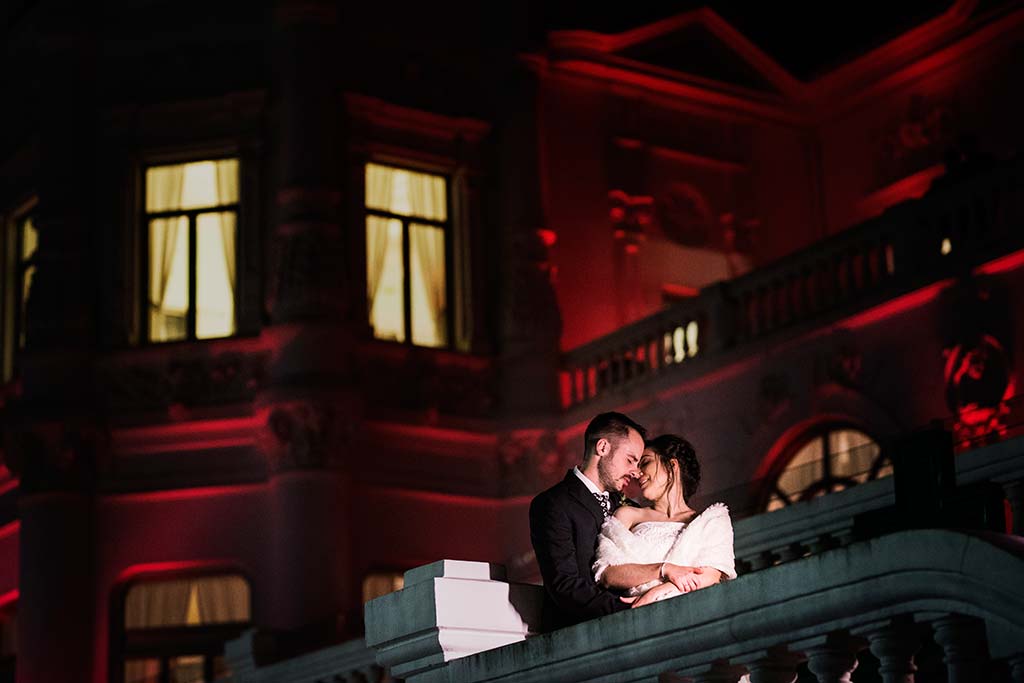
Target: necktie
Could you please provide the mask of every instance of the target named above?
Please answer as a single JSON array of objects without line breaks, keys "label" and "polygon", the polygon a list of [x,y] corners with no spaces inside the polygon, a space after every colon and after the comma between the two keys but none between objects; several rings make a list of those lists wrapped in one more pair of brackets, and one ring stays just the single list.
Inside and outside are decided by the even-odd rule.
[{"label": "necktie", "polygon": [[609,494],[606,492],[601,493],[595,493],[593,494],[600,504],[602,508],[604,517],[605,519],[609,518],[611,505],[610,504]]}]

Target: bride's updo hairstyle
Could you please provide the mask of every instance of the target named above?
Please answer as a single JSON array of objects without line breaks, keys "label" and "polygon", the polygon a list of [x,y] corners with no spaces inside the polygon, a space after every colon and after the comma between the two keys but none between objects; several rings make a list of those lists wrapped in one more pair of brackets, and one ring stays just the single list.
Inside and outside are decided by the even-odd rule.
[{"label": "bride's updo hairstyle", "polygon": [[653,451],[659,458],[661,464],[666,470],[668,478],[667,490],[671,488],[674,483],[674,473],[671,463],[672,459],[678,462],[684,498],[689,501],[698,488],[701,476],[700,467],[694,448],[690,442],[679,436],[671,434],[664,434],[647,441],[644,447]]}]

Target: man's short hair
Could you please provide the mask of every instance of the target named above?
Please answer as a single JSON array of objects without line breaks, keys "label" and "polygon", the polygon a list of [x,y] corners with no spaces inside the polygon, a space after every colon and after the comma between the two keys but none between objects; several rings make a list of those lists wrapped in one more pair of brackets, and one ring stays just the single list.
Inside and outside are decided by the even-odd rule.
[{"label": "man's short hair", "polygon": [[596,449],[596,444],[600,439],[605,438],[615,444],[619,439],[627,437],[630,429],[636,430],[641,438],[646,440],[646,429],[625,415],[617,412],[605,412],[597,415],[591,420],[586,429],[584,439],[585,440],[583,457],[585,461]]}]

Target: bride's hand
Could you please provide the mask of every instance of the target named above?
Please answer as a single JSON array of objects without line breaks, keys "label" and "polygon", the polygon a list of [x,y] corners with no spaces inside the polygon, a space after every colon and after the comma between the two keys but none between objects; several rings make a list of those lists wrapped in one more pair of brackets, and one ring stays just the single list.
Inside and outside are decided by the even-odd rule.
[{"label": "bride's hand", "polygon": [[677,565],[670,563],[666,563],[664,570],[665,578],[681,592],[685,593],[697,589],[701,587],[700,576],[704,571],[701,567],[692,567]]},{"label": "bride's hand", "polygon": [[649,590],[632,603],[632,608],[637,608],[655,602],[659,600],[677,595],[679,592],[674,584],[670,582],[666,582],[655,587]]}]

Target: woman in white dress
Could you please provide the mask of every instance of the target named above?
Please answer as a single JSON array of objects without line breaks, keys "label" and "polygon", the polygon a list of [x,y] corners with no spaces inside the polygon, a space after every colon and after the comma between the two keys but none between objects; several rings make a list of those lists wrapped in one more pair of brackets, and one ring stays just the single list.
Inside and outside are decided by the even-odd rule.
[{"label": "woman in white dress", "polygon": [[620,507],[603,525],[598,541],[596,560],[593,567],[596,580],[607,587],[622,590],[634,607],[702,588],[736,576],[733,546],[733,530],[727,506],[715,503],[699,513],[687,504],[700,482],[700,467],[691,443],[678,436],[667,434],[648,441],[639,464],[640,475],[638,481],[643,496],[652,507]]}]

